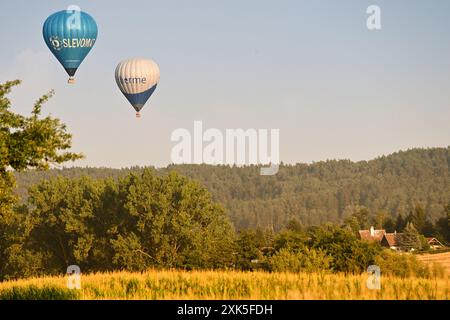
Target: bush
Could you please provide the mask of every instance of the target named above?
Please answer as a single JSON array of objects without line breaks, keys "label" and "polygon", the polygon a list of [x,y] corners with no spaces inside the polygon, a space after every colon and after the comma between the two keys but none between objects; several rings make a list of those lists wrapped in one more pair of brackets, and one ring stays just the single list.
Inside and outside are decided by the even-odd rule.
[{"label": "bush", "polygon": [[290,251],[289,249],[283,248],[267,260],[268,262],[269,270],[275,272],[315,272],[319,270],[329,270],[331,261],[332,259],[321,250],[317,250],[305,248],[300,251]]},{"label": "bush", "polygon": [[403,278],[416,277],[422,278],[443,277],[445,272],[442,266],[435,264],[430,267],[420,261],[413,254],[401,254],[388,250],[384,250],[375,258],[375,264],[380,267],[382,274],[387,275],[395,276]]}]

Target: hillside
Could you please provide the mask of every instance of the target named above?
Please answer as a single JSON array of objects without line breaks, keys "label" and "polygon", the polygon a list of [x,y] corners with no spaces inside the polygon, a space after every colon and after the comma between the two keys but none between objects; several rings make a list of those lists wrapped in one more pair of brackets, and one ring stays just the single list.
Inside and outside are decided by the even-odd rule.
[{"label": "hillside", "polygon": [[[305,225],[310,225],[342,221],[350,215],[355,206],[366,206],[374,214],[382,210],[394,218],[397,214],[407,215],[413,206],[418,203],[423,205],[429,218],[436,220],[443,215],[443,209],[450,199],[450,147],[445,148],[415,149],[396,153],[369,161],[353,162],[346,160],[333,160],[308,164],[282,165],[278,174],[271,177],[259,175],[258,167],[254,166],[240,168],[236,167],[199,165],[174,165],[158,170],[161,174],[174,170],[199,181],[211,191],[215,199],[223,204],[232,220],[237,228],[268,227],[279,231],[291,218],[296,218]],[[142,168],[135,167],[126,169],[90,168],[75,168],[37,172],[17,173],[18,186],[17,193],[25,198],[27,188],[41,180],[61,175],[67,177],[76,177],[86,175],[97,178],[113,177],[115,179]]]}]

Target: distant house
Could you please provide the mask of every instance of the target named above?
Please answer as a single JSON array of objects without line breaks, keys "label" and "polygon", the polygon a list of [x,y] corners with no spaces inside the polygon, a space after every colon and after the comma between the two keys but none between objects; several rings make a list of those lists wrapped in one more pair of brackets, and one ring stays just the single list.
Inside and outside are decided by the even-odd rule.
[{"label": "distant house", "polygon": [[[361,239],[366,241],[373,242],[378,242],[382,246],[397,251],[407,251],[406,249],[401,247],[399,238],[402,236],[402,233],[398,233],[396,232],[392,233],[388,233],[384,230],[375,230],[373,226],[368,230],[359,230],[359,235]],[[440,249],[445,247],[439,240],[433,237],[428,237],[426,239],[431,249],[434,250]]]},{"label": "distant house", "polygon": [[444,246],[440,241],[433,237],[427,237],[426,239],[431,249],[435,250],[439,249],[444,248]]},{"label": "distant house", "polygon": [[375,230],[373,226],[368,230],[359,230],[359,234],[361,239],[364,240],[371,242],[376,242],[380,243],[386,233],[386,231],[384,230]]},{"label": "distant house", "polygon": [[375,230],[373,226],[368,230],[359,230],[359,234],[361,239],[371,242],[376,242],[384,247],[392,249],[397,251],[401,249],[398,243],[398,237],[402,234],[398,233],[386,233],[386,231],[382,229],[380,230]]},{"label": "distant house", "polygon": [[402,249],[401,248],[399,244],[399,237],[402,234],[394,232],[396,233],[385,233],[380,243],[383,247],[389,248],[393,250],[399,251]]}]

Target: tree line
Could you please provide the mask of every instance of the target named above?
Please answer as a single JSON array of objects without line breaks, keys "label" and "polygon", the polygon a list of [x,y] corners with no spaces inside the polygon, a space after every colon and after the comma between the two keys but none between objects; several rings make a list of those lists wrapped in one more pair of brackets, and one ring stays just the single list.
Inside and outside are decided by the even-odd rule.
[{"label": "tree line", "polygon": [[[405,220],[418,205],[423,209],[426,219],[433,223],[443,218],[443,210],[450,198],[450,148],[415,149],[386,156],[369,161],[353,162],[345,160],[320,162],[311,164],[281,165],[279,173],[271,177],[259,175],[259,166],[239,167],[199,165],[174,165],[156,170],[158,174],[165,175],[172,170],[202,183],[212,194],[214,200],[222,204],[237,230],[261,228],[279,231],[292,219],[296,219],[306,226],[320,225],[328,222],[342,223],[358,210],[367,209],[371,219],[377,219],[377,226],[384,224],[390,231],[397,220]],[[18,182],[17,194],[26,199],[28,187],[42,180],[61,175],[67,177],[78,177],[86,175],[96,178],[112,177],[116,179],[125,176],[131,172],[142,172],[143,168],[136,167],[118,170],[105,168],[71,168],[41,172],[25,172],[16,174]]]},{"label": "tree line", "polygon": [[[70,265],[76,264],[85,272],[101,272],[117,270],[143,271],[150,268],[213,269],[224,269],[308,272],[321,270],[331,272],[362,273],[369,265],[383,262],[387,257],[393,264],[385,267],[386,274],[399,263],[406,266],[403,272],[421,276],[431,276],[430,270],[410,258],[399,255],[390,255],[379,244],[362,241],[358,237],[358,231],[371,220],[366,209],[358,210],[342,224],[328,224],[306,228],[300,221],[293,219],[279,232],[260,228],[236,231],[221,204],[213,200],[211,193],[197,181],[185,177],[174,171],[162,176],[156,170],[146,169],[141,172],[133,172],[119,179],[94,179],[90,177],[70,178],[58,177],[44,181],[30,188],[27,202],[16,207],[10,223],[2,225],[4,233],[2,262],[0,272],[6,278],[26,277],[39,275],[60,274]],[[404,230],[415,249],[424,251],[422,237],[413,225],[422,218],[422,210],[418,207],[410,217],[412,222],[405,225]],[[450,218],[450,204],[446,213]]]},{"label": "tree line", "polygon": [[[100,169],[72,169],[43,171],[54,165],[81,158],[81,154],[70,153],[71,136],[59,119],[41,116],[42,105],[52,96],[51,92],[37,100],[29,117],[13,113],[7,96],[18,81],[0,84],[0,280],[14,278],[63,273],[69,265],[77,264],[86,272],[164,268],[202,269],[229,268],[244,270],[262,269],[270,271],[320,271],[360,273],[371,263],[384,263],[384,272],[405,275],[431,276],[433,272],[410,257],[395,255],[381,248],[379,244],[362,241],[357,237],[357,230],[375,222],[386,228],[404,229],[412,247],[423,249],[419,232],[431,232],[448,241],[450,214],[450,204],[444,207],[449,195],[448,175],[449,149],[413,150],[368,162],[331,161],[308,165],[282,166],[279,174],[273,177],[261,177],[257,166],[241,168],[222,166],[170,166],[164,169],[134,168],[122,170]],[[19,182],[18,193],[16,186],[16,177]],[[42,180],[45,175],[54,178]]]}]

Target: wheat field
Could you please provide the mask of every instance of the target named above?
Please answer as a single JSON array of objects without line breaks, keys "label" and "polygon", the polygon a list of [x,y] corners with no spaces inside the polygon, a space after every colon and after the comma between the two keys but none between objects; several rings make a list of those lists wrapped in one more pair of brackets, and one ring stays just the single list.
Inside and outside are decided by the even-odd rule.
[{"label": "wheat field", "polygon": [[217,300],[221,299],[244,300],[324,300],[342,300],[346,299],[369,300],[387,299],[392,300],[449,300],[450,296],[449,277],[438,279],[421,279],[415,278],[403,279],[391,277],[382,277],[381,284],[381,290],[369,290],[366,286],[367,275],[273,273],[257,272],[213,271],[196,271],[190,272],[174,271],[150,271],[143,273],[133,273],[125,272],[82,275],[81,280],[82,290],[67,290],[67,277],[54,277],[30,279],[0,283],[0,299],[5,300],[21,299],[34,300],[63,300],[70,299],[93,300],[164,300]]},{"label": "wheat field", "polygon": [[444,252],[446,253],[433,254],[429,254],[417,255],[417,259],[422,262],[426,264],[431,265],[434,263],[437,263],[441,265],[445,270],[447,274],[450,274],[450,252]]}]

